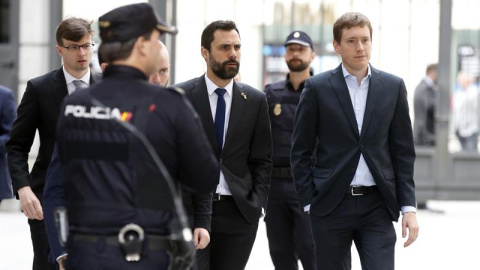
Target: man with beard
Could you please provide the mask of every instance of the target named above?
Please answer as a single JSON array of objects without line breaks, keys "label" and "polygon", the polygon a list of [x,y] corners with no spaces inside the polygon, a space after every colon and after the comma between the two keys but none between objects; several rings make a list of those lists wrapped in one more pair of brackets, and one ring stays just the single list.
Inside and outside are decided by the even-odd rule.
[{"label": "man with beard", "polygon": [[259,220],[266,205],[270,182],[272,164],[271,160],[272,144],[266,98],[264,93],[247,85],[235,82],[234,78],[239,70],[241,51],[241,43],[238,29],[233,21],[214,21],[204,29],[201,39],[201,53],[207,65],[207,71],[205,75],[177,85],[184,90],[199,114],[206,132],[219,160],[221,172],[216,190],[203,198],[194,198],[194,206],[195,214],[194,221],[196,228],[198,221],[198,213],[203,212],[207,222],[205,227],[209,230],[211,220],[211,238],[210,245],[198,251],[197,256],[198,269],[245,269],[256,236]]},{"label": "man with beard", "polygon": [[287,75],[286,79],[266,86],[265,91],[267,98],[271,123],[273,146],[273,154],[272,159],[273,163],[272,178],[265,220],[269,243],[270,253],[275,269],[298,269],[299,258],[305,270],[315,270],[314,248],[310,222],[307,214],[300,208],[293,181],[290,165],[291,138],[293,133],[295,112],[303,89],[305,80],[313,75],[309,67],[315,57],[312,39],[303,31],[293,31],[287,38],[285,42],[285,61],[290,71]]}]

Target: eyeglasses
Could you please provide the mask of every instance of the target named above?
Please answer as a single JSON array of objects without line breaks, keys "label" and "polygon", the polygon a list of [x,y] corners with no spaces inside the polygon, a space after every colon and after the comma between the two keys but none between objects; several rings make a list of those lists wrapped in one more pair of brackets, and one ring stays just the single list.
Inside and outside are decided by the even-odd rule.
[{"label": "eyeglasses", "polygon": [[85,51],[91,51],[93,46],[96,45],[93,43],[86,43],[82,45],[72,45],[68,46],[58,45],[60,46],[68,49],[69,51],[74,52],[79,52],[80,48],[81,48]]}]

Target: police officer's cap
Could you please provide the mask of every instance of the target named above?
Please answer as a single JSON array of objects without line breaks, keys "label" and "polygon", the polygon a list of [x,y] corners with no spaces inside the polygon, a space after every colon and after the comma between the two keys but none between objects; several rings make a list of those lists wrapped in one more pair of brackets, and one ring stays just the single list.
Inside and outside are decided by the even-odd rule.
[{"label": "police officer's cap", "polygon": [[304,32],[302,31],[292,31],[288,36],[284,44],[284,46],[286,46],[290,44],[298,44],[307,47],[309,46],[314,51],[312,39]]},{"label": "police officer's cap", "polygon": [[144,3],[137,4],[133,4],[124,6],[114,9],[103,15],[99,19],[99,24],[100,36],[103,42],[121,42],[136,38],[150,32],[155,29],[159,30],[162,33],[176,34],[178,32],[176,28],[164,22],[155,12],[150,4]]}]

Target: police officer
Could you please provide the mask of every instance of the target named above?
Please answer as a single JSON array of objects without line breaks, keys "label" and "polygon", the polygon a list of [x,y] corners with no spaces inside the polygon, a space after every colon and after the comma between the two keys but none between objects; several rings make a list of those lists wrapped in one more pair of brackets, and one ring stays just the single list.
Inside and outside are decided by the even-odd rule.
[{"label": "police officer", "polygon": [[69,222],[68,258],[66,262],[66,269],[167,269],[173,257],[172,240],[169,236],[175,223],[170,191],[160,172],[161,162],[153,163],[149,149],[146,145],[150,144],[172,178],[193,193],[207,193],[215,187],[219,174],[219,167],[197,116],[181,91],[148,83],[148,76],[159,70],[159,36],[164,33],[176,34],[177,30],[160,19],[149,4],[143,3],[119,7],[99,17],[100,36],[102,40],[99,50],[109,65],[105,70],[103,80],[91,88],[79,91],[65,99],[58,125],[58,149],[63,172],[62,177]]},{"label": "police officer", "polygon": [[315,269],[314,253],[310,222],[307,214],[300,208],[297,197],[290,168],[290,156],[291,140],[294,127],[294,116],[304,84],[305,80],[312,75],[310,65],[315,56],[312,39],[304,32],[300,31],[293,31],[287,38],[285,42],[285,61],[290,71],[286,79],[266,86],[265,91],[269,107],[273,144],[273,166],[271,184],[265,220],[271,257],[276,270],[283,269],[298,269],[298,260],[299,258],[305,270]]}]

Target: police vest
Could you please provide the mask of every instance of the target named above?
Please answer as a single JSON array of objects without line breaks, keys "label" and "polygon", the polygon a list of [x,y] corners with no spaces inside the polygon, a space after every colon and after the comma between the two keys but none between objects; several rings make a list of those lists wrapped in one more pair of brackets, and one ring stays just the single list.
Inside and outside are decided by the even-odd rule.
[{"label": "police vest", "polygon": [[270,90],[268,97],[269,113],[272,130],[273,152],[272,159],[275,167],[290,167],[290,157],[291,143],[294,127],[294,122],[295,112],[299,102],[301,91],[296,92],[288,89],[288,87],[285,81],[281,81],[270,85],[266,87]]}]

